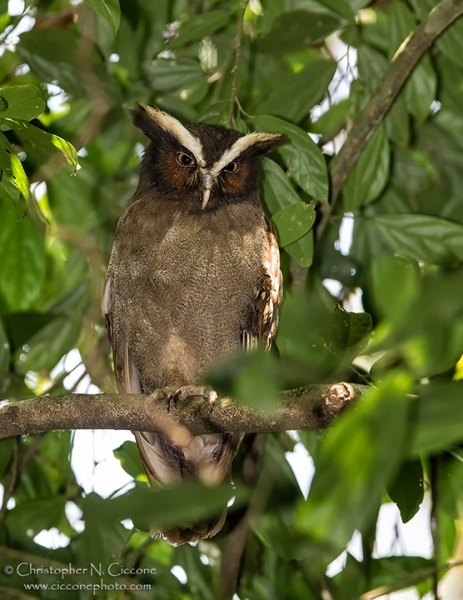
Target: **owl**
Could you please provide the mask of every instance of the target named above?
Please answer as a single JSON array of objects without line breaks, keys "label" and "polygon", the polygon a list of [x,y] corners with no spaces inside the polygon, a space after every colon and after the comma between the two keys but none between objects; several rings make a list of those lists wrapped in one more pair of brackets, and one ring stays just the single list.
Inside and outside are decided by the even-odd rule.
[{"label": "owl", "polygon": [[[132,112],[134,123],[150,140],[142,161],[139,183],[134,196],[118,223],[107,273],[102,306],[113,351],[115,376],[119,393],[165,394],[166,400],[181,403],[191,396],[203,395],[212,401],[216,393],[202,385],[202,373],[215,361],[229,354],[263,345],[268,348],[275,333],[277,308],[281,298],[281,278],[278,246],[273,229],[263,210],[259,195],[259,159],[283,141],[282,136],[268,133],[250,133],[246,135],[219,126],[204,124],[183,124],[167,113],[139,104]],[[243,438],[242,434],[222,433],[190,437],[184,444],[175,443],[164,433],[134,432],[143,464],[150,484],[170,484],[189,478],[197,478],[215,485],[230,477],[232,461]],[[205,522],[192,522],[155,533],[172,544],[192,542],[215,535],[223,526],[226,510],[221,516]]]}]

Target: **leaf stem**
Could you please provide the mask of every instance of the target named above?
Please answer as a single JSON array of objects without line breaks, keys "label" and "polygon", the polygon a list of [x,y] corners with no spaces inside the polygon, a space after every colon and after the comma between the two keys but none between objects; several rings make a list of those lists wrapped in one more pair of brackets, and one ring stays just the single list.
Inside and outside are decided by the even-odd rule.
[{"label": "leaf stem", "polygon": [[232,68],[233,77],[231,94],[229,106],[229,119],[228,124],[230,128],[235,128],[235,116],[234,118],[235,105],[237,102],[237,91],[240,59],[241,55],[242,37],[243,28],[245,12],[249,2],[249,0],[243,0],[237,29],[235,36],[235,40],[234,44],[235,48],[235,61],[233,69]]}]

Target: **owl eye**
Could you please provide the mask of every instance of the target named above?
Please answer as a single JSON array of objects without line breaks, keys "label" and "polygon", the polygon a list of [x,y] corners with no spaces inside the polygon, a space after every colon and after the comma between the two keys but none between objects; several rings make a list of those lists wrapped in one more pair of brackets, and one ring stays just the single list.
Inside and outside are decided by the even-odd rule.
[{"label": "owl eye", "polygon": [[196,165],[195,159],[187,154],[182,152],[178,152],[176,155],[176,159],[179,165],[183,166],[184,167],[195,167]]},{"label": "owl eye", "polygon": [[240,163],[236,161],[230,163],[223,168],[223,170],[227,172],[234,173],[238,172],[240,168]]}]

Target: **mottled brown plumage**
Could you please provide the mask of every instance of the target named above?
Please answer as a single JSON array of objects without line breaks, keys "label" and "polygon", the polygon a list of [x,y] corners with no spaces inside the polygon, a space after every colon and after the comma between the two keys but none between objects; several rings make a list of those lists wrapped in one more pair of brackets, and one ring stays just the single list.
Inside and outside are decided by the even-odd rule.
[{"label": "mottled brown plumage", "polygon": [[[271,226],[266,218],[259,198],[258,177],[258,157],[268,152],[281,141],[281,136],[260,133],[244,136],[221,127],[202,124],[184,125],[164,113],[142,105],[133,111],[134,122],[151,140],[143,158],[139,185],[133,199],[119,221],[107,274],[103,308],[113,349],[117,387],[120,392],[150,392],[163,387],[179,388],[179,396],[184,397],[198,390],[201,372],[213,362],[226,354],[254,347],[260,342],[269,347],[276,328],[276,312],[281,292],[278,246]],[[150,482],[164,484],[194,476],[215,484],[229,476],[232,462],[242,439],[240,434],[218,434],[192,437],[182,445],[176,445],[164,434],[135,432],[138,447]],[[161,533],[170,543],[182,543],[212,536],[222,527],[226,512],[208,523],[192,523]]]}]

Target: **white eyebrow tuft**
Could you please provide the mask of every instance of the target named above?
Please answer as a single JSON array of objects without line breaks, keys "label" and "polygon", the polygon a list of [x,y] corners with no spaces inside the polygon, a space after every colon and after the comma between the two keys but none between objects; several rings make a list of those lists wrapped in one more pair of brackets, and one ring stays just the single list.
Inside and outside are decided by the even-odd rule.
[{"label": "white eyebrow tuft", "polygon": [[279,134],[260,133],[251,133],[244,136],[235,141],[233,145],[228,149],[225,152],[219,160],[211,167],[210,171],[216,176],[218,175],[221,170],[248,148],[259,142],[266,142],[271,141],[277,138],[281,138]]},{"label": "white eyebrow tuft", "polygon": [[145,105],[143,107],[150,117],[158,123],[161,128],[167,131],[171,134],[187,149],[192,152],[199,166],[204,167],[206,164],[203,154],[203,147],[200,140],[192,134],[184,127],[182,123],[173,117],[166,113],[155,109],[149,106]]}]

